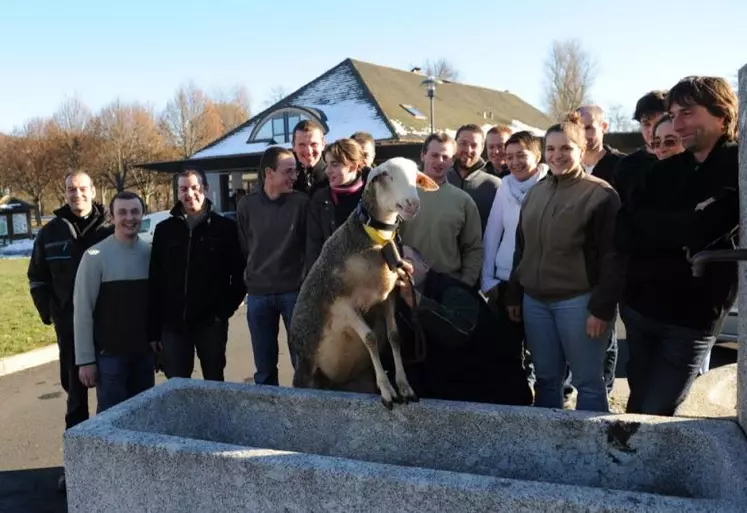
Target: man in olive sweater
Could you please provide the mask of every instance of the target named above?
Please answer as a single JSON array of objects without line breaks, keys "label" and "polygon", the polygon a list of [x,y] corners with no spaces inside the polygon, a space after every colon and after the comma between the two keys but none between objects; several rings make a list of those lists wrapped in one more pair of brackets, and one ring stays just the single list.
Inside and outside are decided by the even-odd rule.
[{"label": "man in olive sweater", "polygon": [[477,206],[468,193],[446,182],[446,173],[454,153],[454,140],[446,134],[438,133],[431,135],[426,139],[421,156],[423,164],[423,172],[439,184],[438,191],[419,191],[421,203],[420,212],[413,220],[403,223],[400,229],[403,244],[417,249],[430,264],[435,271],[460,280],[470,286],[476,285],[481,273],[483,254],[482,234],[480,216]]},{"label": "man in olive sweater", "polygon": [[88,388],[97,387],[97,414],[124,401],[153,386],[155,377],[153,354],[149,344],[147,328],[148,314],[148,277],[150,254],[150,246],[138,237],[144,208],[142,200],[134,193],[125,191],[117,194],[109,205],[115,233],[87,250],[83,256],[76,277],[74,293],[74,313],[75,353],[79,379]]}]

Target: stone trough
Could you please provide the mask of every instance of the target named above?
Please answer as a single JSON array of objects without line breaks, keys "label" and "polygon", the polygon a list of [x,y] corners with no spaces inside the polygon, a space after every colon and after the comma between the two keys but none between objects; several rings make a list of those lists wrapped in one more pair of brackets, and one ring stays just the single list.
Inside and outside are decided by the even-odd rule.
[{"label": "stone trough", "polygon": [[744,433],[734,421],[595,414],[427,400],[386,411],[376,396],[173,379],[68,431],[64,436],[69,512],[322,512],[607,511],[611,512],[692,511],[744,511],[747,500],[747,446]]}]

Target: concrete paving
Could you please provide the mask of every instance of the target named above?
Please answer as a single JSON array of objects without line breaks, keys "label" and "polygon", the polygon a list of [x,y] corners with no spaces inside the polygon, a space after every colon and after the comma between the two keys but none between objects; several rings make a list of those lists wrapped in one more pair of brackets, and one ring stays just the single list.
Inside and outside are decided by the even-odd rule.
[{"label": "concrete paving", "polygon": [[[57,361],[0,378],[0,470],[0,510],[4,513],[29,513],[66,512],[65,497],[56,492],[56,481],[62,469],[62,436],[64,425],[65,395],[60,386]],[[249,335],[243,306],[230,321],[226,378],[233,382],[252,382],[254,369]],[[627,351],[623,341],[618,366],[618,375],[612,400],[614,411],[623,411],[629,389],[624,374]],[[280,325],[281,348],[279,372],[281,386],[291,386],[292,370],[285,340],[285,331]],[[712,359],[712,366],[716,367],[736,361],[736,350],[717,348]],[[95,394],[92,390],[90,397],[91,412],[95,411]],[[202,378],[198,364],[193,377]],[[624,328],[620,327],[619,336],[624,339]],[[158,374],[157,383],[164,380],[163,374]]]}]

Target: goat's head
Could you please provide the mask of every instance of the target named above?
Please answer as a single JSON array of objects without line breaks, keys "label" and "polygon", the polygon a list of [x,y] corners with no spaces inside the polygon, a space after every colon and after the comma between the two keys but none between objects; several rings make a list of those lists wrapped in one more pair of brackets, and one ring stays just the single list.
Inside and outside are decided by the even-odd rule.
[{"label": "goat's head", "polygon": [[369,203],[367,207],[374,210],[373,214],[382,218],[387,218],[398,215],[404,220],[410,220],[418,214],[420,207],[418,188],[428,191],[436,191],[439,187],[437,183],[419,170],[415,162],[407,158],[397,157],[388,160],[370,171],[363,200]]}]

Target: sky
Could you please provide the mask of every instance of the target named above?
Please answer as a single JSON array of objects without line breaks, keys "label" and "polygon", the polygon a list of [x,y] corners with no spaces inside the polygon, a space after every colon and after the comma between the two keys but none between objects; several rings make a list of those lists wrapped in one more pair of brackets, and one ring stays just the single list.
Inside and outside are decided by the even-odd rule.
[{"label": "sky", "polygon": [[597,64],[597,78],[591,92],[592,100],[606,108],[618,103],[631,113],[638,98],[649,90],[669,87],[682,77],[693,74],[712,74],[735,80],[738,69],[747,63],[744,25],[747,20],[747,3],[739,0],[711,0],[687,5],[686,0],[608,2],[579,0],[535,0],[528,2],[477,0],[444,3],[439,8],[434,1],[242,0],[127,0],[0,0],[0,132],[9,132],[35,117],[51,116],[66,97],[77,96],[95,112],[115,99],[144,102],[162,110],[179,86],[191,80],[209,92],[242,84],[250,94],[253,113],[261,111],[275,86],[290,93],[348,57],[377,64],[408,70],[428,59],[446,58],[459,70],[461,82],[514,93],[536,107],[544,109],[544,63],[554,40],[578,39]]}]

